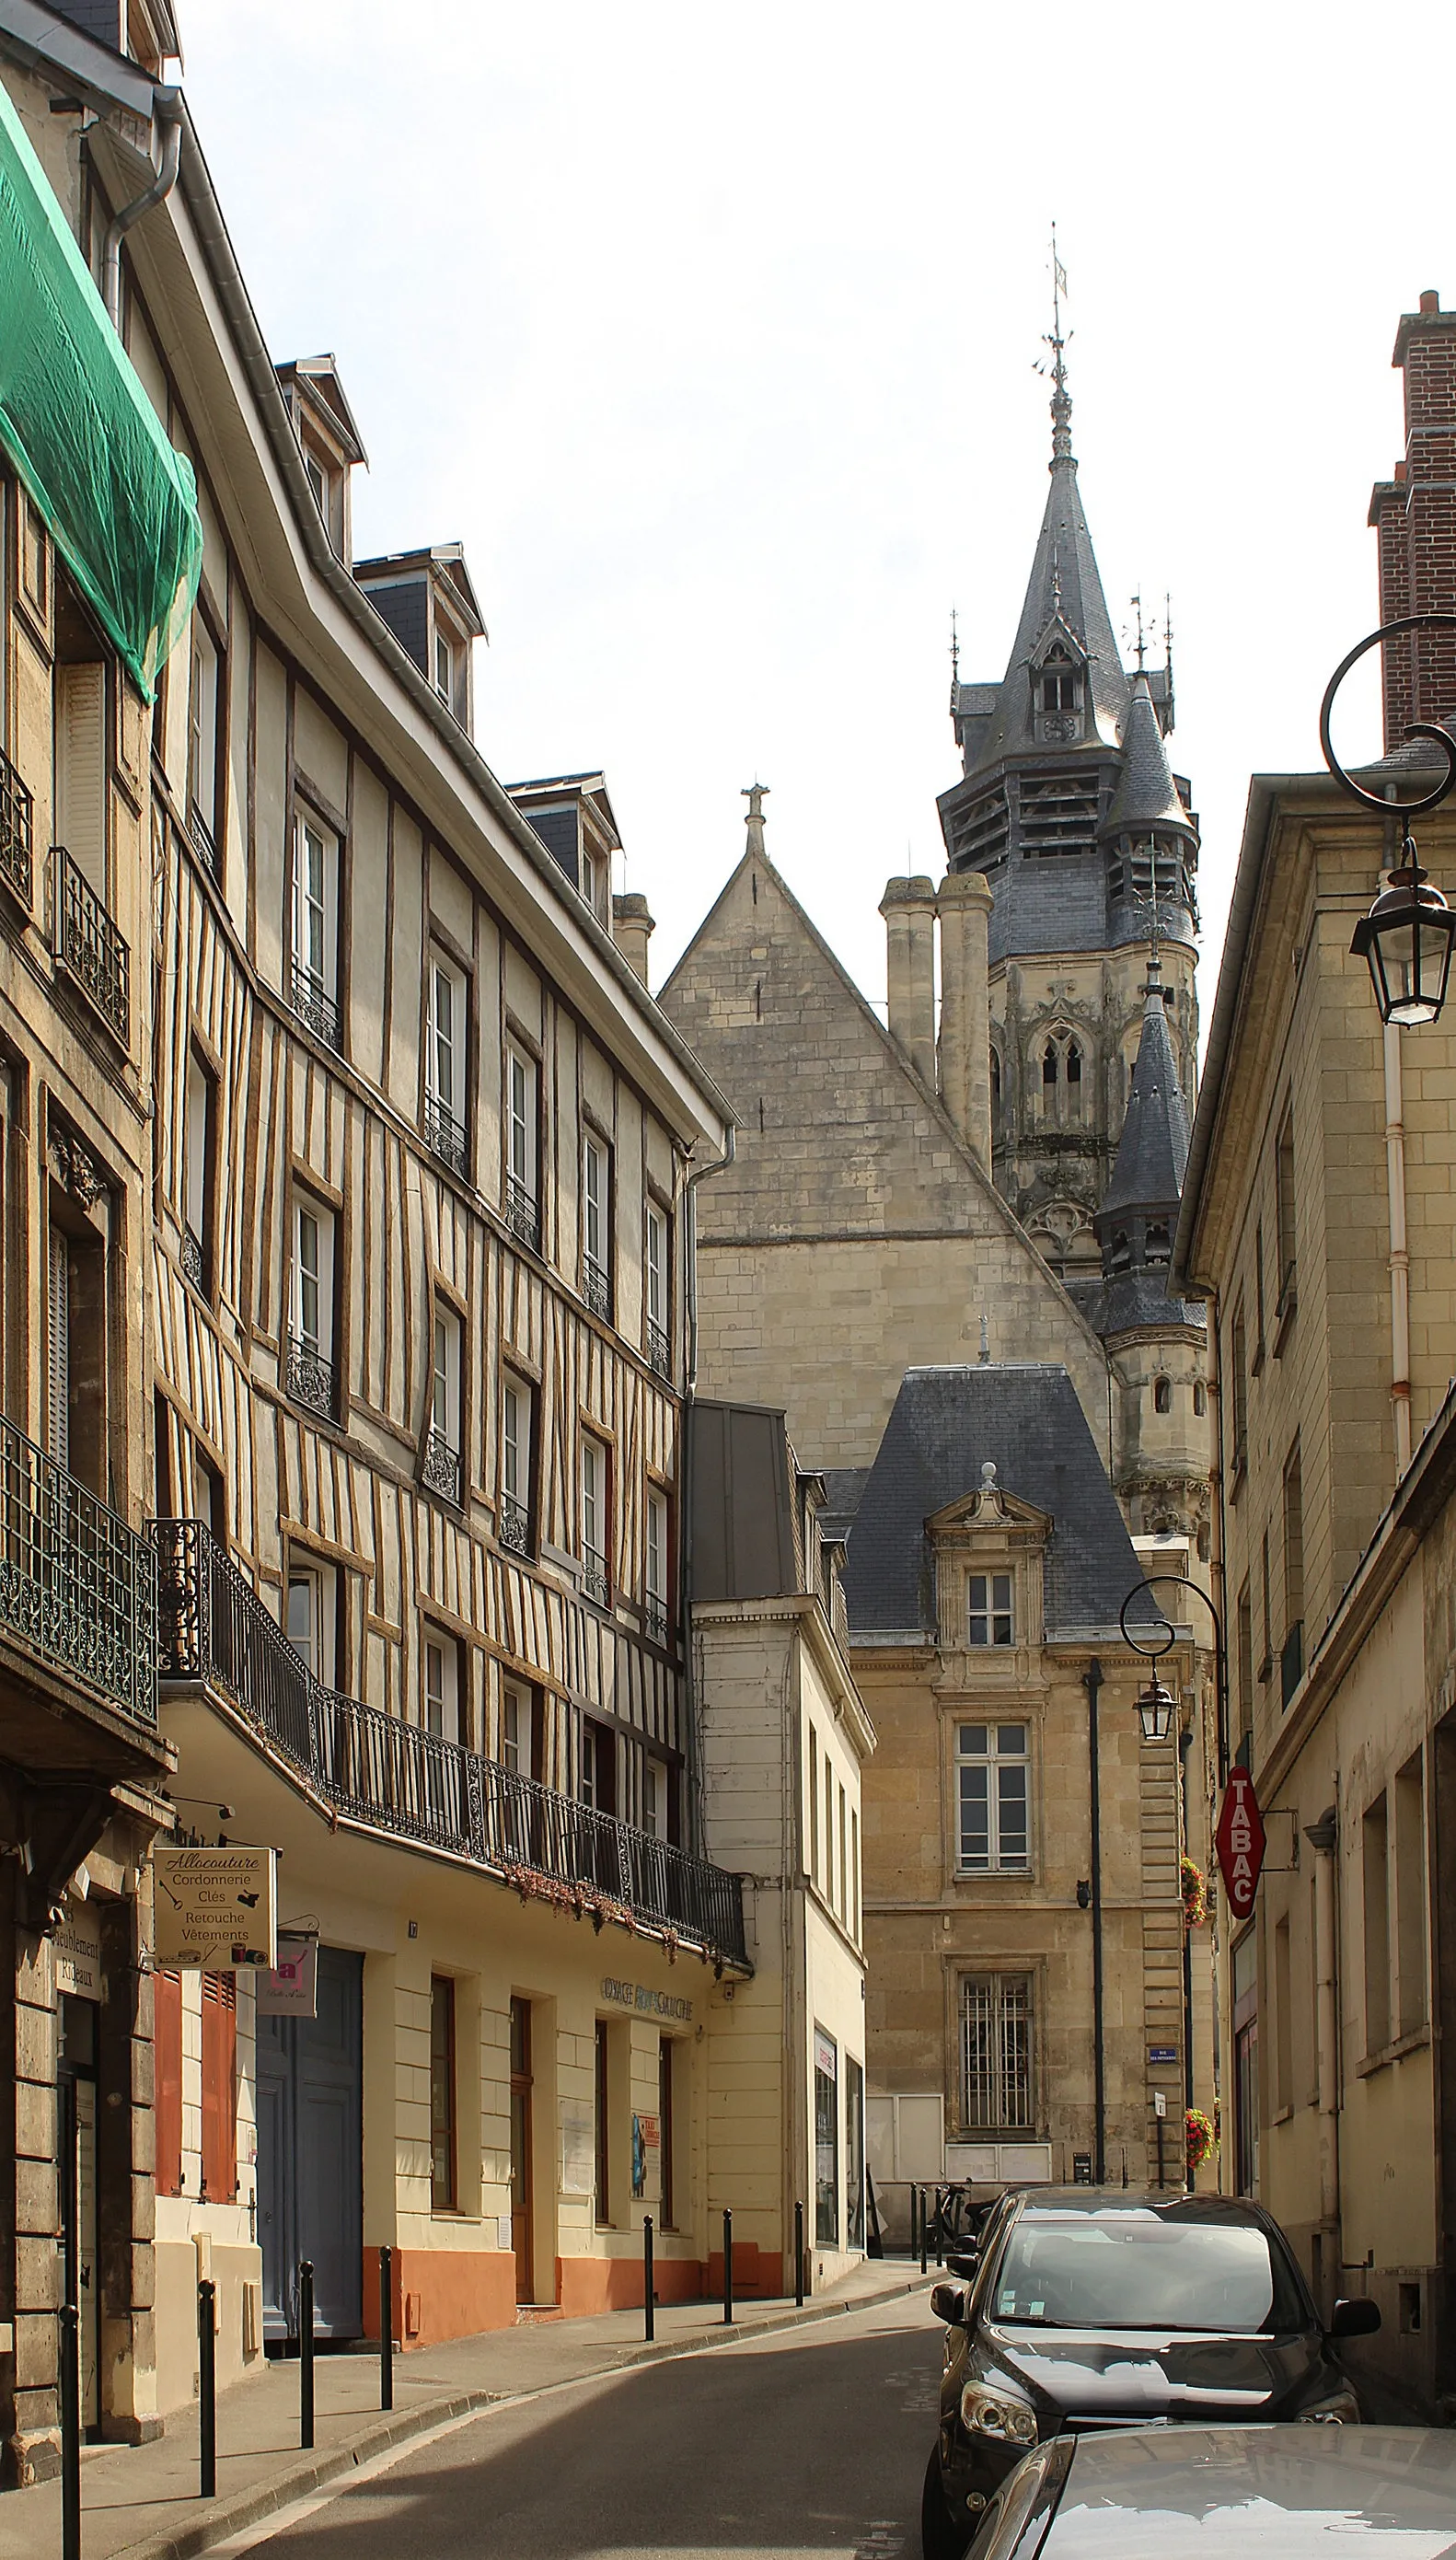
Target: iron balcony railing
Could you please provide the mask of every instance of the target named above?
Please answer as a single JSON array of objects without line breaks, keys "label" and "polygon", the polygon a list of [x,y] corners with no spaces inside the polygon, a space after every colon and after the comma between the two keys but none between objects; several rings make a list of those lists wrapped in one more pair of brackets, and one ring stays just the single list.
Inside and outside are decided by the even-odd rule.
[{"label": "iron balcony railing", "polygon": [[509,1551],[528,1557],[532,1548],[530,1515],[527,1505],[508,1492],[501,1492],[498,1505],[497,1534],[500,1544]]},{"label": "iron balcony railing", "polygon": [[7,758],[0,751],[0,876],[27,908],[32,902],[33,857],[33,797]]},{"label": "iron balcony railing", "polygon": [[602,1607],[608,1606],[610,1601],[610,1584],[606,1558],[600,1552],[588,1545],[583,1545],[581,1561],[581,1575],[582,1587],[587,1597]]},{"label": "iron balcony railing", "polygon": [[322,981],[295,960],[292,964],[290,1001],[293,1011],[324,1044],[337,1052],[342,1052],[342,1020],[339,1006]]},{"label": "iron balcony railing", "polygon": [[102,901],[65,847],[54,848],[55,955],[82,990],[112,1033],[124,1044],[130,1044],[129,948]]},{"label": "iron balcony railing", "polygon": [[533,1193],[515,1177],[507,1175],[505,1186],[505,1209],[506,1221],[515,1235],[538,1254],[541,1248],[541,1214],[539,1201]]},{"label": "iron balcony railing", "polygon": [[611,1318],[611,1286],[608,1274],[602,1266],[590,1260],[584,1260],[582,1268],[582,1295],[589,1311],[606,1322]]},{"label": "iron balcony railing", "polygon": [[670,1382],[672,1378],[672,1350],[669,1336],[663,1327],[649,1318],[647,1326],[647,1348],[649,1364],[654,1374]]},{"label": "iron balcony railing", "polygon": [[439,1736],[321,1685],[249,1585],[199,1521],[156,1521],[162,1678],[211,1683],[342,1815],[365,1826],[463,1857],[549,1899],[571,1900],[579,1893],[621,1915],[737,1963],[746,1963],[741,1878]]},{"label": "iron balcony railing", "polygon": [[202,1240],[189,1222],[184,1222],[182,1234],[181,1263],[185,1277],[200,1291],[205,1291],[206,1264]]},{"label": "iron balcony railing", "polygon": [[426,1489],[457,1505],[461,1497],[462,1465],[460,1452],[443,1432],[431,1427],[426,1436],[421,1472],[421,1482]]},{"label": "iron balcony railing", "polygon": [[424,1124],[427,1143],[432,1153],[454,1174],[463,1181],[468,1179],[469,1167],[467,1131],[463,1122],[445,1105],[431,1095],[427,1095],[424,1108]]},{"label": "iron balcony railing", "polygon": [[157,1634],[156,1561],[152,1545],[6,1419],[0,1416],[0,1626],[35,1656],[85,1683],[135,1722],[153,1731],[157,1724]]},{"label": "iron balcony railing", "polygon": [[316,1343],[290,1332],[286,1346],[286,1391],[290,1399],[307,1407],[324,1418],[333,1419],[336,1413],[336,1373],[334,1364],[322,1356]]},{"label": "iron balcony railing", "polygon": [[644,1601],[642,1615],[644,1632],[650,1640],[661,1645],[667,1641],[668,1615],[665,1601],[649,1592]]}]

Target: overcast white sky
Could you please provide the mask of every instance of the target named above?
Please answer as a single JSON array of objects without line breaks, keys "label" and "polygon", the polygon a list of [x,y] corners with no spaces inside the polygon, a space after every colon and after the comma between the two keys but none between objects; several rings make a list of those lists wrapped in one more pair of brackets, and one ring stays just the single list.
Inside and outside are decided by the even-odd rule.
[{"label": "overcast white sky", "polygon": [[[946,714],[949,609],[959,607],[964,676],[999,677],[1011,646],[1047,488],[1048,387],[1033,370],[1049,319],[1051,219],[1069,277],[1074,450],[1115,626],[1133,590],[1173,596],[1179,723],[1172,745],[1203,818],[1207,1014],[1249,773],[1317,764],[1317,704],[1334,663],[1377,618],[1369,495],[1401,446],[1394,325],[1427,285],[1456,303],[1456,222],[1438,98],[1452,80],[1452,10],[1413,0],[1390,22],[1341,3],[1103,11],[908,0],[897,10],[758,0],[715,12],[652,0],[505,8],[448,0],[180,0],[189,96],[264,332],[277,358],[334,350],[372,461],[355,485],[359,553],[462,539],[492,636],[477,656],[477,741],[502,780],[601,766],[626,844],[625,884],[650,895],[657,985],[742,851],[742,785],[765,780],[771,854],[872,997],[885,993],[879,895],[890,872],[944,868],[934,802],[959,769]],[[1375,751],[1374,714],[1341,743]]]}]

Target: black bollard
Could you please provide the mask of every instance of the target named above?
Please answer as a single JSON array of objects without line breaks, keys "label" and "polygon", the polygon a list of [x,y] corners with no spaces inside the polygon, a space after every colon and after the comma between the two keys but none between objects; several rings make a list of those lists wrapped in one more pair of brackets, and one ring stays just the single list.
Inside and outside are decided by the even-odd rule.
[{"label": "black bollard", "polygon": [[912,2183],[908,2189],[909,2219],[908,2253],[912,2260],[915,2256],[917,2243],[916,2232],[916,2191]]},{"label": "black bollard", "polygon": [[733,2314],[731,2248],[731,2211],[725,2208],[723,2216],[724,2258],[724,2324],[733,2324]]},{"label": "black bollard", "polygon": [[216,2284],[204,2278],[198,2285],[200,2430],[200,2495],[208,2499],[216,2494]]},{"label": "black bollard", "polygon": [[942,2191],[938,2186],[935,2192],[934,2213],[935,2262],[937,2269],[944,2265],[943,2249],[944,2239],[944,2211]]},{"label": "black bollard", "polygon": [[392,2249],[386,2245],[379,2251],[381,2358],[381,2411],[392,2411],[394,2406],[392,2260]]},{"label": "black bollard", "polygon": [[919,2192],[919,2269],[922,2274],[927,2273],[927,2213],[925,2193],[922,2188]]},{"label": "black bollard", "polygon": [[644,2336],[646,2342],[653,2342],[655,2334],[654,2316],[654,2237],[652,2215],[644,2216],[643,2233],[644,2267]]},{"label": "black bollard", "polygon": [[796,2306],[802,2309],[805,2299],[804,2216],[803,2201],[796,2201],[794,2210],[796,2283]]},{"label": "black bollard", "polygon": [[300,2448],[306,2450],[314,2446],[314,2269],[311,2261],[304,2259],[298,2263],[298,2301],[300,2387]]}]

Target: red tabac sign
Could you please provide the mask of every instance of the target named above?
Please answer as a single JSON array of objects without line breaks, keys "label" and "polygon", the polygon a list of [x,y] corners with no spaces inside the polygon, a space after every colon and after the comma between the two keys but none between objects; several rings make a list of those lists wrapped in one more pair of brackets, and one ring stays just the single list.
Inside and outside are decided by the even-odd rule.
[{"label": "red tabac sign", "polygon": [[1252,1912],[1266,1845],[1266,1835],[1251,1776],[1246,1769],[1235,1765],[1230,1771],[1214,1835],[1214,1848],[1233,1920],[1243,1922]]}]

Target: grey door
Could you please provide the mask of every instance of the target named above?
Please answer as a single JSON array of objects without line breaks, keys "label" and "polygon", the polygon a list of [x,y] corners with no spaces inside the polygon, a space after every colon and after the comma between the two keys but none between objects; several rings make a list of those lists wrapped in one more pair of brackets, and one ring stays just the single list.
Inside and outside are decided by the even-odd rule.
[{"label": "grey door", "polygon": [[298,2260],[311,2259],[315,2278],[315,2327],[319,2336],[346,2339],[362,2335],[362,1956],[321,1946],[318,1957],[316,2018],[260,2017],[257,2022],[258,2195],[266,2336],[291,2338],[296,2332]]}]

